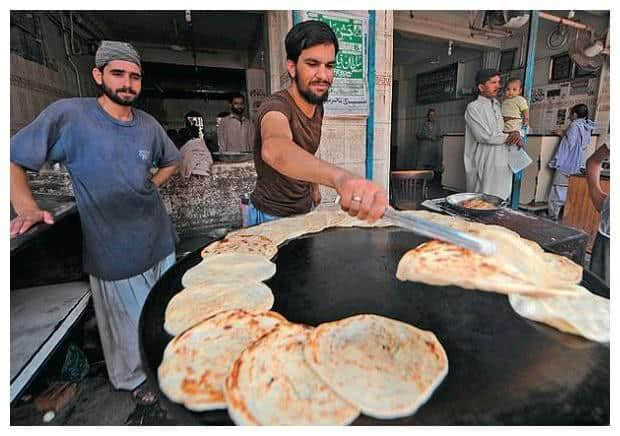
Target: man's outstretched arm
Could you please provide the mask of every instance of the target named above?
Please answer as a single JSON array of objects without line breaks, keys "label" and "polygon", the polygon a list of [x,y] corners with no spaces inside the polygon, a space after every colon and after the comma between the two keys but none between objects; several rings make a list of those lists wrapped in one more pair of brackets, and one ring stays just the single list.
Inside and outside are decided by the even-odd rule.
[{"label": "man's outstretched arm", "polygon": [[384,190],[379,186],[364,178],[357,176],[346,170],[317,158],[294,143],[292,133],[285,115],[274,110],[264,115],[261,121],[261,131],[262,143],[261,156],[266,163],[282,174],[292,178],[331,187],[337,191],[341,198],[340,203],[342,208],[348,211],[350,215],[373,222],[382,216],[387,206],[387,197]]}]

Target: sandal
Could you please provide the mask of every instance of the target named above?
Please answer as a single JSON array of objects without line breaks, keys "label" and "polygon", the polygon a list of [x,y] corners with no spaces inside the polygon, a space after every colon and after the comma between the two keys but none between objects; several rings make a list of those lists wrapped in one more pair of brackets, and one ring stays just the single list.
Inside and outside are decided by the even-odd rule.
[{"label": "sandal", "polygon": [[158,395],[156,391],[150,388],[147,382],[142,383],[142,384],[132,391],[132,396],[135,402],[140,405],[145,406],[150,406],[154,404],[158,401]]}]

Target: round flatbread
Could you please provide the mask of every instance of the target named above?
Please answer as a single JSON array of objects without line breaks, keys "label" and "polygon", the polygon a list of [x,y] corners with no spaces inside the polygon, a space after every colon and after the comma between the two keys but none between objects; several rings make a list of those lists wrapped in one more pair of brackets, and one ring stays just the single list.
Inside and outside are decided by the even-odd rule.
[{"label": "round flatbread", "polygon": [[287,323],[286,318],[272,311],[258,314],[240,310],[222,312],[196,325],[173,339],[166,347],[161,364],[158,369],[158,377],[160,388],[168,398],[175,402],[184,404],[189,410],[202,411],[227,408],[223,392],[224,381],[234,361],[247,346],[281,323]]},{"label": "round flatbread", "polygon": [[311,233],[320,232],[326,228],[330,227],[330,221],[333,217],[333,212],[322,210],[324,211],[313,211],[304,215],[303,226],[304,234]]},{"label": "round flatbread", "polygon": [[227,253],[206,257],[202,262],[186,271],[182,278],[182,283],[185,288],[195,287],[207,283],[213,283],[241,279],[247,281],[261,282],[268,279],[274,275],[276,271],[276,265],[261,255],[256,254],[236,253]]},{"label": "round flatbread", "polygon": [[322,324],[312,331],[305,346],[305,357],[310,366],[332,389],[367,415],[378,418],[393,418],[411,415],[427,401],[448,372],[448,361],[445,351],[433,333],[418,329],[406,323],[375,315],[358,315],[338,321]]},{"label": "round flatbread", "polygon": [[277,252],[277,245],[272,242],[269,238],[261,235],[241,234],[228,236],[207,246],[202,250],[201,255],[203,258],[215,255],[227,253],[237,253],[256,254],[261,255],[269,259],[273,258]]},{"label": "round flatbread", "polygon": [[279,245],[290,239],[293,239],[303,234],[304,234],[304,216],[301,215],[290,217],[282,218],[264,223],[259,225],[242,229],[233,233],[233,235],[244,234],[251,234],[264,236],[271,240],[274,244]]},{"label": "round flatbread", "polygon": [[237,309],[242,309],[254,312],[261,312],[268,311],[273,305],[274,297],[270,288],[263,283],[246,281],[231,281],[202,285],[192,288],[186,288],[174,296],[169,302],[165,311],[164,329],[171,335],[177,335],[203,320],[223,311]]},{"label": "round flatbread", "polygon": [[282,324],[244,350],[235,362],[225,382],[225,397],[227,401],[229,414],[235,423],[241,425],[347,425],[359,415],[359,409],[346,402],[316,375],[304,359],[304,346],[311,327],[295,324]]},{"label": "round flatbread", "polygon": [[547,271],[551,273],[556,277],[554,278],[558,283],[573,284],[578,284],[581,282],[583,275],[583,267],[577,264],[571,260],[563,256],[552,253],[544,253],[542,256],[548,268]]},{"label": "round flatbread", "polygon": [[[400,280],[416,281],[439,286],[453,285],[468,289],[474,289],[509,294],[514,293],[532,295],[575,295],[574,287],[556,283],[548,286],[543,286],[525,279],[512,268],[506,268],[505,264],[492,256],[483,256],[458,246],[441,241],[433,240],[422,244],[406,253],[401,259],[397,268],[396,277]],[[542,258],[527,260],[542,262]]]},{"label": "round flatbread", "polygon": [[610,320],[609,309],[609,299],[595,295],[579,285],[574,285],[576,295],[570,296],[531,297],[520,295],[509,295],[509,300],[512,307],[520,316],[549,325],[561,331],[582,336],[593,341],[606,343],[610,341],[610,335],[609,324]]},{"label": "round flatbread", "polygon": [[369,222],[365,220],[361,220],[355,217],[352,217],[347,214],[345,219],[339,222],[335,225],[338,227],[346,227],[375,228],[395,226],[392,222],[387,219],[383,218],[379,219],[373,223],[369,223]]}]

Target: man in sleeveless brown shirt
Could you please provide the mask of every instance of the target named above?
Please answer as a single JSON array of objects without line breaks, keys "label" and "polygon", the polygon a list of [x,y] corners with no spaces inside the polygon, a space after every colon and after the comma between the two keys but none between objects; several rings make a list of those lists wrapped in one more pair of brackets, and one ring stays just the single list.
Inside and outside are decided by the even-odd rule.
[{"label": "man in sleeveless brown shirt", "polygon": [[338,50],[338,42],[335,34],[327,24],[317,21],[305,21],[294,26],[286,36],[287,67],[292,83],[287,89],[274,93],[263,102],[258,111],[255,121],[254,161],[257,173],[256,187],[251,195],[249,218],[250,225],[257,224],[277,218],[306,213],[321,201],[319,184],[334,188],[340,196],[341,207],[351,215],[373,223],[382,216],[387,206],[387,198],[384,190],[379,186],[342,168],[321,160],[314,156],[319,146],[323,116],[323,103],[327,100],[328,92],[333,80],[333,71]]}]

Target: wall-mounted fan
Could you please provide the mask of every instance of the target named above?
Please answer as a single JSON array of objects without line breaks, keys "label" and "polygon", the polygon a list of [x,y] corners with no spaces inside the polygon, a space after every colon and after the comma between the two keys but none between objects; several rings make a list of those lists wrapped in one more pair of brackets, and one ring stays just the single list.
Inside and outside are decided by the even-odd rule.
[{"label": "wall-mounted fan", "polygon": [[504,10],[489,10],[491,11],[486,11],[483,20],[483,26],[487,26],[491,28],[518,29],[524,26],[529,20],[529,13],[526,11]]},{"label": "wall-mounted fan", "polygon": [[609,55],[609,46],[606,45],[606,40],[605,35],[597,38],[593,32],[586,30],[572,29],[569,31],[568,46],[568,52],[573,61],[584,71],[595,71],[599,69],[605,61],[605,57]]}]

